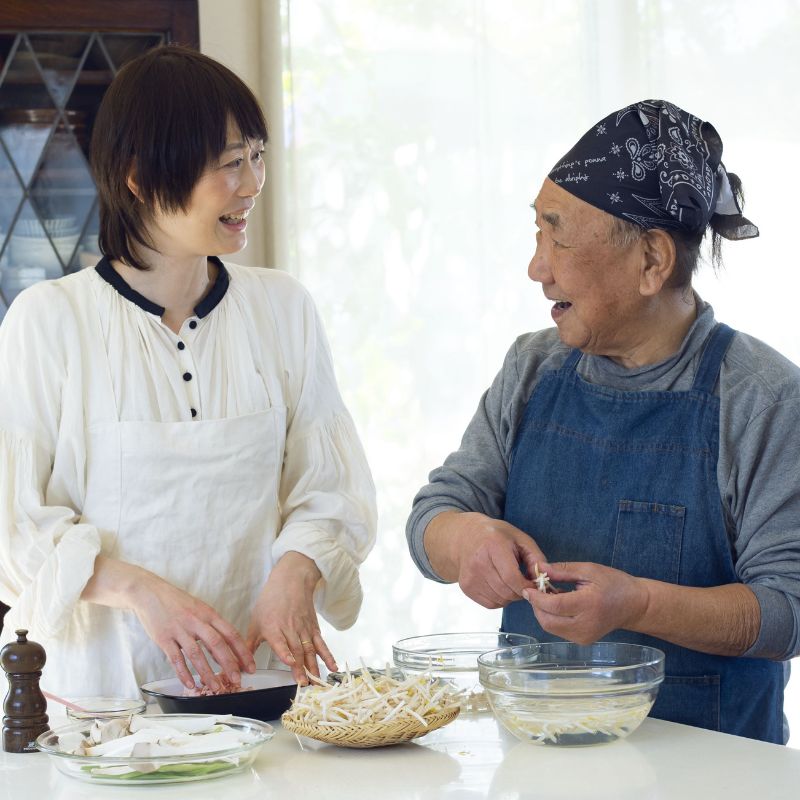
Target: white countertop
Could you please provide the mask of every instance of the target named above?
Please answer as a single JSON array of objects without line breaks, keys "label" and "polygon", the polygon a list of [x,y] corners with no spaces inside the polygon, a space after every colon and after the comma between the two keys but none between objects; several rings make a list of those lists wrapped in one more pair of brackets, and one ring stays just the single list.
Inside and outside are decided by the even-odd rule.
[{"label": "white countertop", "polygon": [[[253,768],[240,774],[187,784],[116,787],[88,784],[60,774],[44,754],[11,754],[0,751],[0,800],[114,800],[147,794],[148,800],[222,800],[267,800],[271,798],[312,798],[318,800],[436,800],[440,798],[515,800],[620,800],[724,798],[728,800],[795,800],[800,796],[800,751],[647,718],[640,728],[624,740],[605,745],[581,748],[544,747],[520,742],[505,732],[490,714],[463,718],[410,744],[367,750],[345,749],[303,741],[305,750],[275,722],[276,736],[262,748]],[[53,716],[53,728],[62,722]]]}]

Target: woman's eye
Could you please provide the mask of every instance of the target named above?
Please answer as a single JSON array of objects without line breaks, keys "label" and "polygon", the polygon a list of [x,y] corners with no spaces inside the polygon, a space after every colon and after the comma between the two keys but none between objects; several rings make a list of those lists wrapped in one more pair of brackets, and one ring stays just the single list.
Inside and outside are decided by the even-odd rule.
[{"label": "woman's eye", "polygon": [[259,161],[263,159],[264,151],[265,153],[264,149],[260,149],[253,154],[253,160],[255,161]]},{"label": "woman's eye", "polygon": [[234,168],[238,168],[242,165],[243,161],[243,158],[237,158],[232,161],[227,163],[226,166],[229,167]]}]

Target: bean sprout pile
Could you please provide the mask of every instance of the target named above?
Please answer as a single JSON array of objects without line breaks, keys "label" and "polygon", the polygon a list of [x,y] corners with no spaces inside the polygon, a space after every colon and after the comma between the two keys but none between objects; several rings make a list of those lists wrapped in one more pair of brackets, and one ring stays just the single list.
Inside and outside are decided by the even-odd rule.
[{"label": "bean sprout pile", "polygon": [[291,707],[284,715],[293,722],[335,727],[391,722],[410,717],[427,726],[426,718],[452,708],[456,703],[452,689],[426,674],[417,675],[400,680],[392,678],[388,664],[385,673],[375,675],[365,668],[354,673],[346,670],[340,684],[331,686],[309,674],[310,685],[299,687]]}]

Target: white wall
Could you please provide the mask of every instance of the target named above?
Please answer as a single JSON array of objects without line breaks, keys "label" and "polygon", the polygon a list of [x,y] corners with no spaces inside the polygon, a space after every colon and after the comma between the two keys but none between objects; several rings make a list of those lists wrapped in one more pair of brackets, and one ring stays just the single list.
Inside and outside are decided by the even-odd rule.
[{"label": "white wall", "polygon": [[285,196],[283,160],[282,89],[282,73],[280,43],[280,3],[276,0],[199,0],[200,34],[201,51],[225,64],[244,80],[262,104],[267,120],[269,139],[265,156],[267,165],[266,180],[262,196],[248,222],[248,245],[231,261],[252,266],[283,266],[287,262],[284,253],[285,205],[281,198]]}]

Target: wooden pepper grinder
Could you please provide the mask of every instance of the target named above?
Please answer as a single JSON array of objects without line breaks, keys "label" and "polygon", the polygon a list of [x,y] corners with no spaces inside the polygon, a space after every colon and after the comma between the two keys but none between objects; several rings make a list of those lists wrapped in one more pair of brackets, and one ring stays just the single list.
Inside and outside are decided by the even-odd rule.
[{"label": "wooden pepper grinder", "polygon": [[38,644],[27,640],[27,629],[16,630],[17,640],[5,645],[0,652],[0,664],[7,675],[9,683],[9,690],[4,702],[3,733],[3,749],[8,752],[17,753],[36,752],[35,741],[37,737],[48,729],[48,717],[46,713],[46,701],[39,687],[39,682],[46,659],[44,648]]}]

